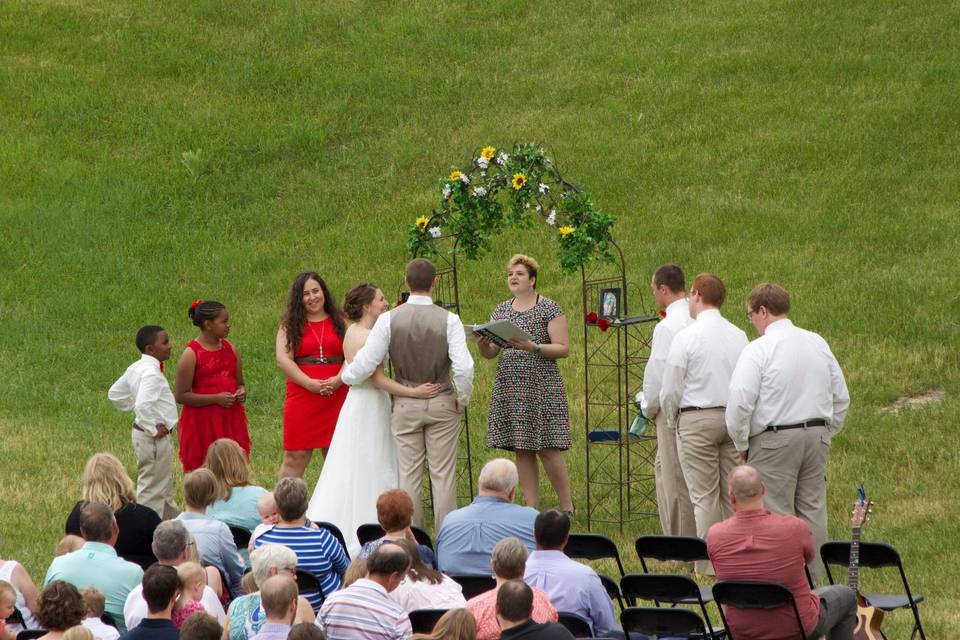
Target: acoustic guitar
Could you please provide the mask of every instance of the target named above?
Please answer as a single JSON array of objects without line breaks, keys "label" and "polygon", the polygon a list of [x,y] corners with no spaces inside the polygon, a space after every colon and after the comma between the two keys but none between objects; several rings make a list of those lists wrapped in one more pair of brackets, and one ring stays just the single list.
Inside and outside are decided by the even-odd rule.
[{"label": "acoustic guitar", "polygon": [[858,589],[859,567],[859,552],[861,529],[871,513],[872,502],[867,500],[862,484],[858,493],[858,498],[854,503],[851,521],[852,531],[848,575],[848,586],[855,591],[857,604],[857,624],[853,636],[853,640],[887,640],[880,628],[883,617],[883,611],[875,607],[869,605]]}]

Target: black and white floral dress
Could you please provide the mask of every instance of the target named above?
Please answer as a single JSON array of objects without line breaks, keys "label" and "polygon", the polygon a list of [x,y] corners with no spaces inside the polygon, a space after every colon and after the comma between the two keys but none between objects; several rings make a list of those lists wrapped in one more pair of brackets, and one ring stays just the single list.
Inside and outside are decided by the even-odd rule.
[{"label": "black and white floral dress", "polygon": [[[571,447],[568,406],[564,386],[556,360],[519,349],[508,348],[501,351],[491,400],[488,423],[487,446],[500,449],[537,451],[546,448],[567,449]],[[550,343],[547,323],[564,313],[553,300],[538,295],[536,305],[527,311],[515,311],[510,299],[497,306],[491,316],[491,320],[509,320],[528,333],[536,344]]]}]

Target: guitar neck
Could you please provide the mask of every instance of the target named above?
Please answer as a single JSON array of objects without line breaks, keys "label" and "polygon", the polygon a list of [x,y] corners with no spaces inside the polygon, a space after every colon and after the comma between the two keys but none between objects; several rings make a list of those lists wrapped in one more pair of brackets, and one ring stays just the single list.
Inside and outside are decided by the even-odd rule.
[{"label": "guitar neck", "polygon": [[852,528],[848,574],[848,585],[852,590],[856,591],[858,586],[859,566],[859,549],[861,528],[858,526]]}]

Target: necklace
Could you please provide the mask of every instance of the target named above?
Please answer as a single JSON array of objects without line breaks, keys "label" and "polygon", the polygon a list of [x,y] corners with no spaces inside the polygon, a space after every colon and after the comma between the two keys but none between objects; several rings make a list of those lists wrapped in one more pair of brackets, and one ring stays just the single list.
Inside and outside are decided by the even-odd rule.
[{"label": "necklace", "polygon": [[319,347],[319,357],[322,361],[324,359],[323,350],[323,344],[322,342],[325,331],[326,324],[325,319],[320,321],[322,323],[321,328],[320,336],[318,337],[310,321],[307,323],[313,336],[318,343]]}]

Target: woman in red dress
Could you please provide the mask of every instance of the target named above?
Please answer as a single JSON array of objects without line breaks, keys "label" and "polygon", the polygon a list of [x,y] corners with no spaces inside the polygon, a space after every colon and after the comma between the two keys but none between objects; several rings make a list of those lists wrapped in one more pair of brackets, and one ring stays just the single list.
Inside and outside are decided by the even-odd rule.
[{"label": "woman in red dress", "polygon": [[298,275],[291,287],[287,307],[276,337],[276,358],[278,366],[287,378],[287,389],[283,415],[283,439],[284,459],[279,474],[281,478],[291,476],[302,477],[315,449],[319,449],[325,457],[330,445],[339,414],[348,390],[343,384],[339,374],[344,362],[342,341],[345,330],[345,320],[326,284],[320,276],[313,272],[305,272]]},{"label": "woman in red dress", "polygon": [[184,405],[179,423],[180,435],[180,458],[186,473],[202,466],[210,443],[221,438],[231,438],[240,445],[249,459],[250,445],[247,421],[243,405],[246,395],[239,355],[226,338],[230,331],[229,312],[221,302],[196,300],[187,311],[194,325],[200,328],[201,335],[189,343],[179,361],[175,381],[176,401]]}]

